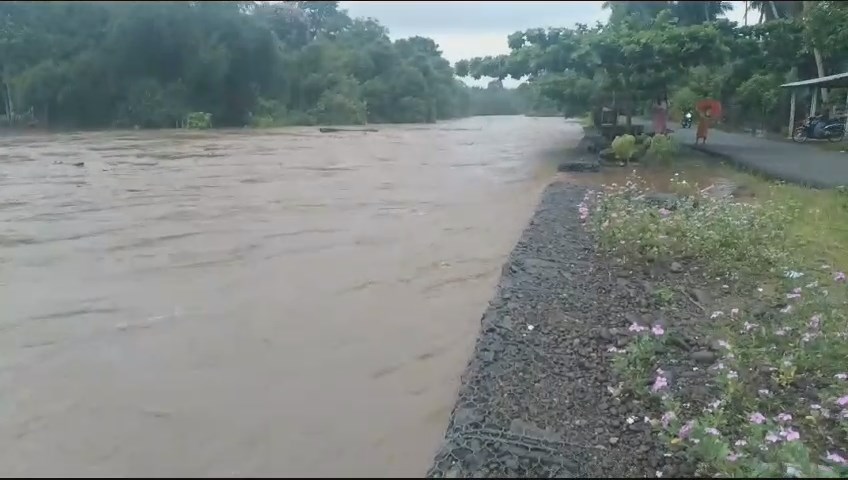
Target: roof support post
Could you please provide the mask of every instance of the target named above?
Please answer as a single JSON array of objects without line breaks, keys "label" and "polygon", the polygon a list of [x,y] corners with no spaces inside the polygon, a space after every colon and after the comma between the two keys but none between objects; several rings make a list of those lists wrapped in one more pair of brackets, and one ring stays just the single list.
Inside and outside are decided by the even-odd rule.
[{"label": "roof support post", "polygon": [[793,88],[791,91],[790,110],[789,118],[788,131],[787,136],[791,139],[793,134],[794,128],[795,115],[796,107],[796,89]]},{"label": "roof support post", "polygon": [[[846,106],[845,111],[844,113],[846,117],[845,118],[844,127],[843,125],[844,130],[848,131],[848,92],[846,92]],[[847,141],[845,136],[843,136],[843,137],[843,142]]]},{"label": "roof support post", "polygon": [[812,99],[811,99],[809,115],[810,117],[814,117],[817,108],[818,92],[818,87],[816,86],[817,87],[813,87],[812,94]]}]

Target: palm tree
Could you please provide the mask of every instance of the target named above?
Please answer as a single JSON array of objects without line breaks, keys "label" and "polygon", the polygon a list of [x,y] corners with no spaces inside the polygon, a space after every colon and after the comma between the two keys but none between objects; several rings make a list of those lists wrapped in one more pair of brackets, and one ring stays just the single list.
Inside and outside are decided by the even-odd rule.
[{"label": "palm tree", "polygon": [[[810,10],[814,6],[814,2],[810,1],[785,1],[777,2],[772,0],[770,1],[751,1],[751,7],[760,10],[761,14],[761,20],[769,21],[779,19],[794,19],[803,18]],[[813,54],[817,69],[817,73],[819,77],[825,76],[825,70],[821,53],[818,48],[813,47]],[[826,89],[821,89],[823,102],[826,102],[828,98],[828,93]]]},{"label": "palm tree", "polygon": [[601,7],[611,10],[610,20],[614,22],[627,18],[635,19],[641,23],[648,23],[655,18],[662,10],[669,9],[682,25],[692,25],[715,20],[720,15],[732,9],[732,2],[722,1],[605,1]]},{"label": "palm tree", "polygon": [[673,2],[665,1],[605,1],[602,5],[602,9],[608,9],[611,11],[610,18],[610,22],[617,22],[626,18],[635,19],[638,23],[648,24],[663,10],[669,8]]},{"label": "palm tree", "polygon": [[750,2],[750,8],[760,12],[760,19],[758,23],[765,21],[770,21],[781,18],[795,18],[801,15],[803,11],[803,1],[762,1],[754,0]]}]

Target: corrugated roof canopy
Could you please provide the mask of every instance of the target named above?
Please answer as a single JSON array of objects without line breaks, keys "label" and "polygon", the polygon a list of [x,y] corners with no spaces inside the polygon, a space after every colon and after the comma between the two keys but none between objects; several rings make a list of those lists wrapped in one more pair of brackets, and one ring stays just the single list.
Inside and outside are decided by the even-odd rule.
[{"label": "corrugated roof canopy", "polygon": [[814,86],[828,88],[848,87],[848,72],[838,74],[794,82],[781,85],[782,88],[793,88],[809,86]]}]

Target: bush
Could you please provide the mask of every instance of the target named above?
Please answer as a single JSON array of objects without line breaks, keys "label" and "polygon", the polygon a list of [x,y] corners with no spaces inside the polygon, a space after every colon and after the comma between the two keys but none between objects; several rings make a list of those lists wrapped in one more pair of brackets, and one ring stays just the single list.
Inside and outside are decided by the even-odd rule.
[{"label": "bush", "polygon": [[254,115],[251,119],[251,126],[257,128],[268,128],[275,127],[279,125],[277,120],[273,116],[269,114],[264,114],[262,115]]},{"label": "bush", "polygon": [[667,135],[657,134],[651,139],[647,157],[650,160],[655,161],[663,165],[667,166],[671,164],[679,149],[677,142],[674,139]]},{"label": "bush", "polygon": [[617,159],[625,162],[629,162],[637,151],[636,138],[632,135],[627,134],[616,137],[613,141],[611,146],[615,154]]},{"label": "bush", "polygon": [[313,112],[319,124],[332,125],[330,124],[351,125],[357,125],[367,123],[366,105],[360,100],[346,97],[338,93],[324,93]]},{"label": "bush", "polygon": [[192,129],[208,129],[212,127],[212,114],[204,112],[192,112],[187,115],[184,122],[185,128]]}]

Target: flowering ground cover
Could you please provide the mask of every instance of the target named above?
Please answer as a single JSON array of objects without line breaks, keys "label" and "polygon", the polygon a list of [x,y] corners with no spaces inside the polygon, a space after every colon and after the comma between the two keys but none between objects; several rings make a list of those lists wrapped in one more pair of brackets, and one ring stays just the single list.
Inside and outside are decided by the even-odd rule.
[{"label": "flowering ground cover", "polygon": [[596,238],[599,253],[616,269],[635,275],[645,271],[658,281],[650,300],[653,314],[633,318],[629,325],[630,340],[624,348],[610,347],[611,358],[621,382],[610,391],[642,400],[645,410],[644,418],[628,417],[627,423],[646,422],[665,447],[663,454],[675,475],[833,477],[848,476],[848,310],[846,306],[846,276],[842,270],[848,259],[848,197],[842,191],[820,192],[750,180],[756,201],[742,202],[730,197],[713,197],[678,174],[670,180],[676,195],[658,200],[635,174],[621,185],[611,184],[587,193],[577,209],[584,225]]}]

